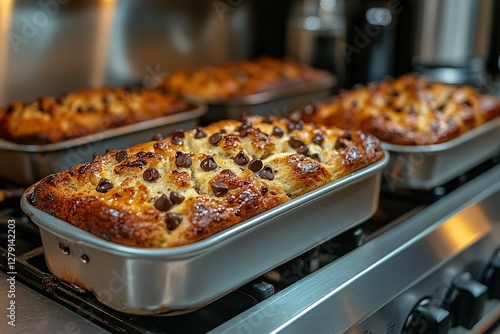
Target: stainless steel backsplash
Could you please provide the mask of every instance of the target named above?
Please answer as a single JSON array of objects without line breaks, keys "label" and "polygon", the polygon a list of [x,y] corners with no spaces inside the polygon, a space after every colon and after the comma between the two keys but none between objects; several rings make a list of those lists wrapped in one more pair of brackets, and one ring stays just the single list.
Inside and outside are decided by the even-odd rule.
[{"label": "stainless steel backsplash", "polygon": [[112,0],[91,1],[77,0],[1,0],[0,5],[0,106],[16,100],[30,100],[42,95],[58,94],[82,87],[92,86],[133,84],[138,83],[152,87],[163,77],[173,70],[229,60],[249,58],[252,39],[252,8],[249,1],[211,0],[156,1]]}]

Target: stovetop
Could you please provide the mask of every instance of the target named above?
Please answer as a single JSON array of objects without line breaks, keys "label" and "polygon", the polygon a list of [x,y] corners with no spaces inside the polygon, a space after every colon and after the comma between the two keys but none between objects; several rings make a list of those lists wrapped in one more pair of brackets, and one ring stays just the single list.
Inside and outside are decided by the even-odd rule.
[{"label": "stovetop", "polygon": [[238,316],[271,296],[285,293],[314,272],[337,261],[354,250],[368,244],[396,226],[404,224],[408,219],[486,171],[499,165],[500,157],[495,157],[444,185],[430,191],[402,191],[392,192],[382,187],[379,207],[374,216],[365,222],[320,245],[300,256],[270,271],[264,275],[208,305],[194,312],[182,315],[163,317],[128,315],[111,309],[103,305],[91,294],[77,287],[59,280],[50,273],[45,263],[43,249],[37,227],[23,214],[19,207],[19,188],[2,181],[4,199],[0,204],[0,269],[4,272],[9,273],[7,246],[9,219],[16,219],[16,280],[20,282],[42,295],[55,301],[108,331],[128,333],[157,333],[170,332],[205,333]]}]

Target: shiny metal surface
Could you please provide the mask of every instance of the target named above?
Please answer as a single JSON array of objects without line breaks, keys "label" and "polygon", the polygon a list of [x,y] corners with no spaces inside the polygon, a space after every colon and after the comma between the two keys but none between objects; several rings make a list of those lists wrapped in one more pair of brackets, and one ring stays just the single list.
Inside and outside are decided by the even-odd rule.
[{"label": "shiny metal surface", "polygon": [[95,152],[102,154],[108,149],[114,148],[121,149],[143,142],[150,141],[153,136],[158,133],[165,135],[175,129],[182,128],[186,130],[194,128],[199,124],[200,117],[204,115],[207,109],[204,104],[198,104],[194,109],[150,120],[108,130],[61,142],[43,145],[25,145],[13,143],[0,139],[0,153],[7,163],[0,164],[0,176],[25,185],[29,185],[50,174],[62,171],[74,165],[92,160],[92,156]]},{"label": "shiny metal surface", "polygon": [[[476,260],[486,262],[500,243],[500,166],[497,166],[426,208],[418,214],[346,255],[243,313],[212,331],[214,333],[342,333],[350,331],[357,333],[399,333],[410,311],[420,296],[413,296],[404,292],[451,262],[450,272],[443,271],[445,284],[461,269],[471,270],[467,266]],[[360,324],[399,296],[412,299],[395,313],[390,315],[390,320],[380,317],[376,327],[361,327]],[[463,261],[452,262],[461,257]]]},{"label": "shiny metal surface", "polygon": [[[7,317],[6,304],[2,304],[2,319],[0,322],[0,333],[52,333],[79,334],[88,333],[103,334],[109,332],[90,322],[83,317],[73,312],[42,295],[30,289],[17,281],[15,285],[16,318],[14,327],[7,324],[8,319]],[[9,289],[9,285],[7,281],[8,276],[4,273],[0,271],[0,296],[2,296],[2,300],[8,300],[7,296]]]},{"label": "shiny metal surface", "polygon": [[391,160],[383,174],[385,180],[391,189],[403,188],[420,189],[430,189],[443,184],[456,177],[491,157],[495,156],[500,150],[500,118],[496,118],[450,141],[435,145],[407,146],[382,143],[383,147],[391,152]]},{"label": "shiny metal surface", "polygon": [[21,200],[21,207],[41,229],[41,233],[47,265],[54,275],[91,291],[105,304],[120,311],[137,314],[157,314],[188,310],[199,307],[218,298],[237,287],[367,219],[374,213],[378,205],[381,171],[389,159],[387,155],[382,160],[374,164],[330,184],[310,192],[199,242],[184,246],[167,249],[145,249],[124,246],[105,241],[37,209],[29,204],[26,197],[33,190],[29,188]]},{"label": "shiny metal surface", "polygon": [[[337,78],[331,74],[325,71],[319,77],[314,80],[305,81],[271,90],[243,96],[230,98],[226,100],[207,100],[208,110],[201,120],[205,123],[209,123],[224,119],[240,119],[242,115],[247,114],[261,115],[265,116],[270,114],[285,117],[313,102],[321,100],[331,95],[331,89],[337,84]],[[194,98],[198,99],[200,98],[194,95]]]},{"label": "shiny metal surface", "polygon": [[453,66],[457,67],[468,65],[471,60],[475,58],[486,59],[488,55],[491,31],[490,30],[493,17],[493,0],[425,0],[420,2],[421,7],[417,20],[417,46],[415,51],[420,63],[429,66]]},{"label": "shiny metal surface", "polygon": [[19,0],[1,0],[0,5],[0,106],[16,100],[31,100],[43,95],[55,95],[87,86],[115,85],[149,83],[152,77],[162,78],[172,71],[212,63],[249,58],[251,54],[253,15],[251,1],[233,1],[221,7],[220,2],[188,0],[180,1],[166,1],[156,0],[145,2],[130,0],[43,0],[39,1]]}]

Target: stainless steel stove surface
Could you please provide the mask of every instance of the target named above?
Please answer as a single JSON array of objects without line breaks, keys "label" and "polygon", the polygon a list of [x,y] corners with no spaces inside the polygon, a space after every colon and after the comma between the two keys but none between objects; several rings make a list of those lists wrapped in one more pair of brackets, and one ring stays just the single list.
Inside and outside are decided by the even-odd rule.
[{"label": "stainless steel stove surface", "polygon": [[[53,277],[46,266],[38,231],[20,211],[14,188],[4,184],[9,198],[1,202],[0,269],[9,274],[8,235],[8,220],[16,219],[16,278],[18,301],[29,299],[29,312],[20,313],[17,322],[30,332],[77,333],[108,331],[118,333],[337,333],[494,333],[500,319],[500,165],[498,156],[450,182],[429,192],[413,191],[395,193],[383,189],[378,210],[371,219],[273,270],[205,307],[188,314],[164,317],[136,316],[120,313],[100,304],[93,295]],[[45,314],[61,321],[40,321],[40,314]],[[1,274],[2,299],[5,294],[5,274]]]}]

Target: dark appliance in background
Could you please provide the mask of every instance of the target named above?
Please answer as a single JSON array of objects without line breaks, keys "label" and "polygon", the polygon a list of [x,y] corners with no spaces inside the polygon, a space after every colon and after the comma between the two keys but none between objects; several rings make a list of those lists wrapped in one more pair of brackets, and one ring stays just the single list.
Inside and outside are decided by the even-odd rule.
[{"label": "dark appliance in background", "polygon": [[340,87],[348,88],[358,83],[365,84],[372,81],[379,80],[387,76],[411,71],[411,42],[407,37],[401,36],[403,31],[407,34],[412,3],[404,1],[386,1],[382,0],[370,1],[320,0],[314,1],[298,0],[293,2],[288,22],[287,49],[288,54],[315,67],[323,68],[331,71],[339,77]]},{"label": "dark appliance in background", "polygon": [[466,83],[478,86],[488,86],[490,90],[494,89],[499,72],[500,40],[500,23],[493,18],[499,17],[500,3],[489,0],[428,0],[417,1],[407,0],[318,0],[314,1],[298,0],[291,3],[287,31],[287,53],[292,56],[311,65],[329,70],[339,76],[340,86],[348,88],[358,83],[364,84],[381,79],[387,76],[397,76],[413,71],[429,75],[438,80],[450,83]]}]

